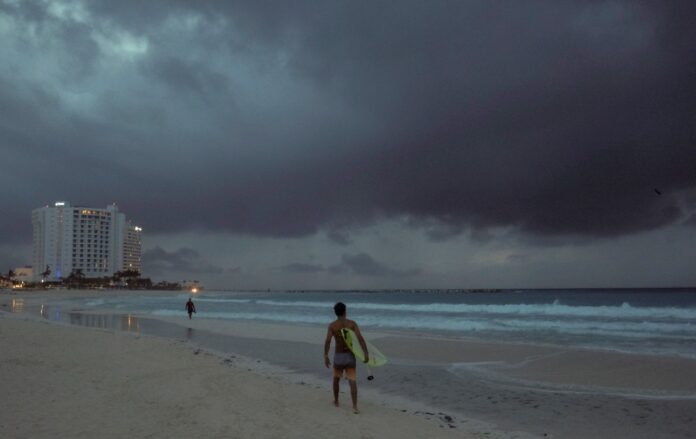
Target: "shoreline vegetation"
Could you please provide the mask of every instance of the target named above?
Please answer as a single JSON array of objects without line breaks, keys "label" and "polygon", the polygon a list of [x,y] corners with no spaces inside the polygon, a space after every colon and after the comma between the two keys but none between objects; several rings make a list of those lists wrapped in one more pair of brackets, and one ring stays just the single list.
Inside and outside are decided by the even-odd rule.
[{"label": "shoreline vegetation", "polygon": [[[56,280],[47,280],[51,273],[50,267],[46,267],[45,271],[41,273],[42,281],[30,282],[19,279],[11,269],[4,275],[0,274],[0,289],[21,290],[78,289],[85,290],[103,290],[107,289],[118,290],[187,291],[195,293],[202,291],[203,287],[198,280],[185,280],[181,282],[173,282],[165,280],[154,282],[148,277],[143,277],[138,270],[127,270],[119,271],[110,276],[91,278],[86,277],[81,269],[75,269],[67,277]],[[565,287],[551,288],[400,288],[366,289],[355,288],[337,289],[330,288],[318,289],[254,289],[214,288],[220,292],[233,292],[238,291],[253,292],[317,293],[322,292],[383,293],[387,292],[402,293],[436,293],[448,294],[481,293],[485,294],[496,293],[510,293],[534,291],[565,292],[582,291],[586,292],[619,291],[691,291],[696,292],[696,286],[678,286],[676,287],[644,287],[640,288],[626,287],[611,287],[569,288]]]},{"label": "shoreline vegetation", "polygon": [[140,272],[136,270],[129,270],[119,271],[110,276],[91,278],[86,277],[81,269],[73,270],[67,277],[51,281],[43,279],[49,277],[52,272],[48,268],[42,274],[42,280],[37,282],[28,282],[16,279],[13,270],[9,270],[6,276],[0,275],[0,290],[4,287],[13,290],[40,290],[63,289],[98,290],[112,289],[117,290],[159,290],[176,291],[185,290],[193,292],[197,292],[203,289],[198,280],[178,282],[162,281],[155,283],[149,278],[141,276]]},{"label": "shoreline vegetation", "polygon": [[[225,287],[221,288],[205,288],[217,292],[274,293],[308,294],[319,293],[393,293],[430,294],[434,293],[445,294],[487,294],[537,292],[542,292],[556,293],[581,291],[586,292],[626,291],[631,292],[641,291],[654,292],[664,291],[669,292],[696,292],[696,287],[655,287],[633,288],[614,287],[602,288],[436,288],[430,289],[426,288],[410,289],[406,288],[364,289],[347,288],[343,289],[283,289],[233,288]],[[34,291],[75,289],[99,291],[104,290],[174,291],[187,291],[195,293],[203,291],[205,287],[196,280],[179,282],[161,281],[155,283],[149,278],[128,279],[120,284],[113,282],[111,278],[87,278],[81,281],[71,282],[65,280],[59,281],[33,282],[15,282],[11,283],[4,277],[0,275],[0,291],[6,290],[19,291]]]}]

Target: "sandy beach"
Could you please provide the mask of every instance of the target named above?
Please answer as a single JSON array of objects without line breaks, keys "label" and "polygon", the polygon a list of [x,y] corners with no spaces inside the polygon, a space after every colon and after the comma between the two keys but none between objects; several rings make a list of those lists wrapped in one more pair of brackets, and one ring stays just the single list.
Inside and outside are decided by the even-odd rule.
[{"label": "sandy beach", "polygon": [[0,374],[3,378],[3,397],[0,403],[0,437],[11,438],[112,438],[135,437],[172,438],[184,437],[229,438],[329,437],[380,438],[425,437],[441,438],[466,437],[427,420],[366,402],[361,403],[362,413],[354,416],[344,393],[344,407],[333,408],[329,388],[319,388],[306,384],[292,384],[254,372],[248,364],[238,365],[234,357],[223,358],[181,342],[104,330],[79,328],[14,317],[4,313],[0,318],[0,344],[2,348]]},{"label": "sandy beach", "polygon": [[[352,415],[344,384],[341,409],[332,408],[328,371],[320,364],[324,327],[196,318],[147,316],[57,311],[42,306],[42,293],[0,296],[4,312],[0,312],[0,339],[3,349],[0,371],[6,379],[6,395],[0,408],[0,437],[122,437],[127,434],[144,437],[326,437],[338,430],[341,437],[402,437],[587,438],[696,438],[696,359],[629,354],[603,350],[592,350],[390,331],[363,331],[390,359],[389,365],[376,371],[376,380],[367,382],[359,371],[361,415]],[[91,292],[84,295],[104,297],[104,293]]]}]

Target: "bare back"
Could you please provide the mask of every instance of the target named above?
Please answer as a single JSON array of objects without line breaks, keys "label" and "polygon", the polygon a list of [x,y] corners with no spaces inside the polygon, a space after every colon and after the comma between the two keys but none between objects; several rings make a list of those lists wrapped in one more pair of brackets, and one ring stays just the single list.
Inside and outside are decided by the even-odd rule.
[{"label": "bare back", "polygon": [[357,333],[359,333],[359,328],[358,330],[357,325],[354,321],[347,319],[343,318],[343,319],[340,318],[328,325],[328,332],[335,340],[335,352],[350,352],[350,350],[346,344],[341,333],[341,329],[347,328],[352,330]]}]

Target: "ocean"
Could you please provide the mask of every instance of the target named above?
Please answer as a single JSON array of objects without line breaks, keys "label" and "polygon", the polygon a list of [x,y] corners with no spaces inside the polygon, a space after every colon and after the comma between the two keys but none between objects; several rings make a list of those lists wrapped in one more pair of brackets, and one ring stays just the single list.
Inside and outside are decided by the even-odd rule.
[{"label": "ocean", "polygon": [[205,291],[196,294],[176,293],[165,295],[138,291],[126,296],[83,299],[66,302],[62,299],[62,306],[97,312],[101,310],[146,316],[185,316],[184,303],[191,296],[198,310],[195,318],[243,321],[252,320],[302,325],[325,325],[334,319],[332,307],[338,300],[347,303],[349,317],[357,321],[363,330],[391,330],[435,334],[450,337],[471,337],[501,341],[542,344],[696,358],[696,289],[601,289],[573,290],[514,290],[471,292],[458,290],[386,291],[239,292]]}]

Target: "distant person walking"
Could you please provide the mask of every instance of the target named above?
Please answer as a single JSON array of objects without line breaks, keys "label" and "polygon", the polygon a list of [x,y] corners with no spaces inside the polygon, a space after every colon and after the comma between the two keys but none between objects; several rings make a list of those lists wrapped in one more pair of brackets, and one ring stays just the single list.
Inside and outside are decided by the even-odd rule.
[{"label": "distant person walking", "polygon": [[189,319],[192,319],[192,314],[197,312],[194,304],[191,299],[190,297],[189,299],[186,303],[185,307],[188,313],[189,317]]},{"label": "distant person walking", "polygon": [[342,329],[347,328],[354,332],[365,355],[364,361],[366,364],[369,360],[368,350],[364,339],[359,330],[357,323],[346,318],[346,305],[338,301],[334,307],[334,309],[337,319],[328,326],[324,350],[324,361],[327,369],[331,366],[329,355],[331,340],[335,338],[335,349],[333,365],[333,384],[334,406],[339,407],[339,401],[340,379],[345,375],[349,383],[354,413],[359,413],[357,402],[356,359],[354,355],[347,345],[341,332]]}]

